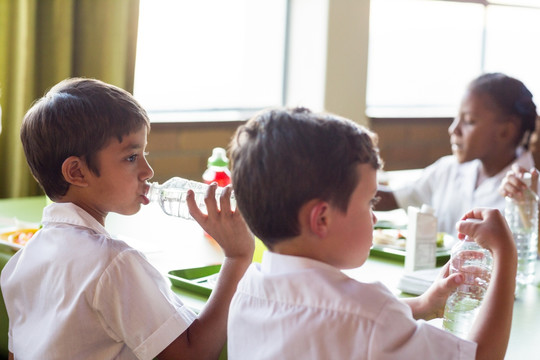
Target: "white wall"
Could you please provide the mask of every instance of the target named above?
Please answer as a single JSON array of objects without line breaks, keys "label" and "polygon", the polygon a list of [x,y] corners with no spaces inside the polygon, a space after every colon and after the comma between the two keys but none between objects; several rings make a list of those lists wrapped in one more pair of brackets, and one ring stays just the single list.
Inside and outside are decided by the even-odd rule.
[{"label": "white wall", "polygon": [[367,125],[368,120],[365,114],[366,106],[366,95],[369,25],[369,0],[291,0],[291,27],[289,43],[289,73],[287,79],[287,105],[292,106],[305,106],[317,111],[329,111]]}]

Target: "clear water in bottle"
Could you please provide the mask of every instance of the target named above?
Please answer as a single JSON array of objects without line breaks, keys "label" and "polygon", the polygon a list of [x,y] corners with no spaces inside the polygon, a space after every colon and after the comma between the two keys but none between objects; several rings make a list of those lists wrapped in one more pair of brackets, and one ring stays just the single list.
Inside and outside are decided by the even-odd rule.
[{"label": "clear water in bottle", "polygon": [[467,336],[477,314],[479,308],[489,284],[491,274],[492,258],[489,251],[482,248],[470,239],[466,238],[466,240],[458,242],[452,250],[450,265],[450,273],[461,272],[464,276],[464,281],[448,299],[445,308],[443,319],[443,328],[452,333],[463,338]]},{"label": "clear water in bottle", "polygon": [[[169,215],[179,217],[185,219],[193,219],[189,213],[187,202],[187,193],[190,189],[194,191],[196,205],[204,212],[206,212],[206,206],[204,199],[209,185],[202,183],[177,177],[174,177],[161,185],[157,183],[151,183],[148,195],[149,201],[158,203],[164,212]],[[219,205],[219,198],[224,189],[219,186],[216,190],[216,197]],[[235,204],[234,195],[231,193],[231,206],[234,210]]]},{"label": "clear water in bottle", "polygon": [[537,234],[533,233],[513,232],[513,236],[515,241],[518,258],[518,263],[516,281],[518,285],[524,285],[533,283],[535,278],[535,270],[537,254]]},{"label": "clear water in bottle", "polygon": [[462,338],[466,337],[477,315],[481,300],[473,298],[459,292],[455,292],[448,298],[445,310],[443,322],[443,326],[445,329]]},{"label": "clear water in bottle", "polygon": [[521,179],[528,187],[523,193],[521,199],[506,197],[505,218],[513,235],[516,246],[518,258],[518,264],[516,280],[517,286],[530,284],[533,283],[535,276],[535,265],[537,256],[538,236],[538,197],[534,192],[530,190],[531,181],[531,177],[530,173],[524,173]]}]

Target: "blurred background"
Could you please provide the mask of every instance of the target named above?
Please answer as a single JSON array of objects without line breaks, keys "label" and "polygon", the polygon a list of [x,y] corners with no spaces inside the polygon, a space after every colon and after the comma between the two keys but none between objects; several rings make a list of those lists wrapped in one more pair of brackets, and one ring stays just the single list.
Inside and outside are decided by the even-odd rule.
[{"label": "blurred background", "polygon": [[[450,151],[447,129],[456,113],[463,92],[468,82],[481,73],[499,71],[518,78],[534,93],[537,106],[540,89],[540,1],[534,0],[217,0],[0,0],[0,103],[1,109],[0,160],[0,198],[42,194],[29,172],[18,136],[21,121],[27,109],[54,84],[67,77],[80,76],[95,78],[117,85],[133,93],[148,111],[152,122],[147,157],[155,172],[154,180],[161,182],[174,175],[200,181],[213,147],[226,147],[236,127],[260,109],[278,106],[305,106],[317,111],[329,111],[349,118],[369,127],[379,135],[379,143],[386,170],[422,168]],[[540,162],[539,151],[535,151],[536,162]]]}]

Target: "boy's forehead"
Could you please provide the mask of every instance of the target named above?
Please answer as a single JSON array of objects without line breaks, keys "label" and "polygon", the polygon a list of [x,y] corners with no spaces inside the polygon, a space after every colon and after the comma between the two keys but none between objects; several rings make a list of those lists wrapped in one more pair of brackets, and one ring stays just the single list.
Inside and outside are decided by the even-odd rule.
[{"label": "boy's forehead", "polygon": [[147,143],[147,133],[146,128],[142,128],[139,130],[125,135],[120,139],[116,136],[111,136],[105,144],[104,148],[111,147],[117,147],[123,149],[135,149],[142,148],[146,147]]},{"label": "boy's forehead", "polygon": [[368,191],[377,191],[377,170],[373,168],[372,164],[367,163],[363,163],[358,165],[357,170],[359,174],[359,179],[358,184],[361,185]]}]

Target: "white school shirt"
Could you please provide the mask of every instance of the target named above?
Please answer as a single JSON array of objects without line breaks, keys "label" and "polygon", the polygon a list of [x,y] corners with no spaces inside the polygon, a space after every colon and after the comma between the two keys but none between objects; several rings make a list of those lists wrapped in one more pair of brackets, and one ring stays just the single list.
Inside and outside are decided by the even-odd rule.
[{"label": "white school shirt", "polygon": [[397,298],[381,283],[362,283],[348,277],[339,270],[324,263],[305,258],[265,252],[261,264],[252,263],[241,281],[231,303],[228,322],[228,357],[232,360],[242,359],[251,360],[278,359],[287,360],[371,359],[375,360],[396,359],[475,359],[476,343],[461,339],[423,321],[415,321],[412,316],[411,309]]},{"label": "white school shirt", "polygon": [[43,227],[24,248],[14,255],[6,265],[1,274],[1,285],[9,319],[9,350],[14,353],[16,359],[151,359],[161,352],[193,322],[195,316],[177,297],[170,289],[170,284],[144,257],[141,253],[121,241],[112,239],[105,229],[92,217],[82,209],[71,203],[49,205],[45,208],[42,221]]},{"label": "white school shirt", "polygon": [[455,237],[457,233],[455,226],[465,213],[476,207],[486,207],[499,209],[504,215],[505,199],[498,191],[500,185],[507,172],[511,169],[512,164],[515,163],[528,170],[534,166],[534,160],[531,153],[520,148],[518,151],[516,160],[494,176],[486,179],[475,189],[477,179],[481,165],[481,160],[475,160],[459,164],[454,155],[442,157],[423,171],[421,177],[413,183],[409,183],[392,189],[399,207],[406,210],[410,206],[420,207],[424,204],[428,204],[435,209],[439,231],[448,233]]}]

